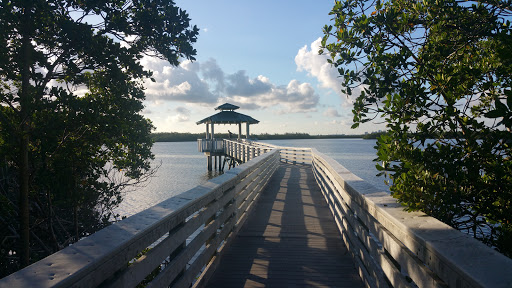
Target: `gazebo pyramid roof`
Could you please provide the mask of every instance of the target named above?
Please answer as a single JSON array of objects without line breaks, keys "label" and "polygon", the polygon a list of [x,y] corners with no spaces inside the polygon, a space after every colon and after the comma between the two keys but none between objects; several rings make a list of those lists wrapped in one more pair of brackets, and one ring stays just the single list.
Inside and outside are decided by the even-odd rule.
[{"label": "gazebo pyramid roof", "polygon": [[215,108],[215,110],[221,110],[221,112],[205,118],[195,123],[198,125],[203,123],[226,124],[237,124],[241,123],[256,124],[260,122],[250,116],[233,111],[239,108],[238,106],[229,103],[225,103]]},{"label": "gazebo pyramid roof", "polygon": [[259,121],[247,115],[232,111],[223,111],[205,118],[195,123],[198,125],[204,123],[225,124],[233,124],[244,123],[255,124],[259,123]]}]

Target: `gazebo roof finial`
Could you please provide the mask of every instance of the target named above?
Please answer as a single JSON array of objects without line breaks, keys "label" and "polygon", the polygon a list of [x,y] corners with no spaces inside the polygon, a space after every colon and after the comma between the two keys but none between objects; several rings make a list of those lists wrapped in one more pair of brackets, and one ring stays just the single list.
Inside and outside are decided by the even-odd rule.
[{"label": "gazebo roof finial", "polygon": [[240,107],[229,103],[225,103],[215,108],[215,110],[228,111],[233,111],[239,109]]}]

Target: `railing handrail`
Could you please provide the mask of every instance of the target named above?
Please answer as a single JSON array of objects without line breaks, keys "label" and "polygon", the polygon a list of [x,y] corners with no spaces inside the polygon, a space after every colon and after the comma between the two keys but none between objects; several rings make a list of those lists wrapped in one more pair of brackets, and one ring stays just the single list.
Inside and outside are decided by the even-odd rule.
[{"label": "railing handrail", "polygon": [[[151,284],[155,286],[168,285],[172,282],[178,287],[187,287],[196,282],[204,281],[212,271],[206,267],[215,267],[226,243],[229,243],[245,220],[259,194],[277,168],[279,160],[278,150],[271,152],[240,165],[205,183],[105,228],[82,240],[27,267],[0,280],[0,287],[95,287],[101,284],[116,287],[135,286],[155,269],[170,255],[169,263],[156,277]],[[147,254],[137,260],[133,260],[137,255],[149,247],[153,248]],[[131,265],[127,266],[130,261],[134,261]],[[188,237],[190,243],[186,243]]]},{"label": "railing handrail", "polygon": [[419,287],[502,287],[512,287],[512,260],[473,238],[421,212],[408,212],[387,192],[380,190],[353,174],[335,160],[313,149],[312,151],[314,175],[326,199],[341,232],[343,239],[360,270],[360,275],[367,286],[372,287],[388,286],[388,282],[394,287],[415,287],[411,281]]}]

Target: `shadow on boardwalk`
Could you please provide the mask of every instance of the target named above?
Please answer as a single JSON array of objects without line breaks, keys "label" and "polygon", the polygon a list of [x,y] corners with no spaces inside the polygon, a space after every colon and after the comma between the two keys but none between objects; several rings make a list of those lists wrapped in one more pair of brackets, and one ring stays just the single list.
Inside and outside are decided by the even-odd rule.
[{"label": "shadow on boardwalk", "polygon": [[217,269],[207,285],[209,287],[363,287],[362,282],[344,245],[328,207],[315,181],[310,166],[281,164],[263,193],[256,207],[222,258]]}]

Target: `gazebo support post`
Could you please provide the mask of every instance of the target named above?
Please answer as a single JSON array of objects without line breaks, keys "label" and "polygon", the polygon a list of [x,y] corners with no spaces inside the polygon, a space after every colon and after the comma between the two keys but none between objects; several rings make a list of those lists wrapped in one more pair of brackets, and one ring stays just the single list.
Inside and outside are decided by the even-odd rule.
[{"label": "gazebo support post", "polygon": [[241,140],[242,130],[242,123],[238,123],[239,125],[238,141],[239,140]]},{"label": "gazebo support post", "polygon": [[[214,152],[214,123],[209,124],[211,125],[210,143],[210,152],[208,156],[208,171],[212,171],[214,166],[213,167],[213,162],[212,155]],[[214,155],[213,157],[215,157]],[[208,124],[207,125],[208,127]]]},{"label": "gazebo support post", "polygon": [[248,141],[250,137],[249,134],[250,136],[249,129],[249,125],[250,125],[247,121],[246,126],[246,138]]}]

